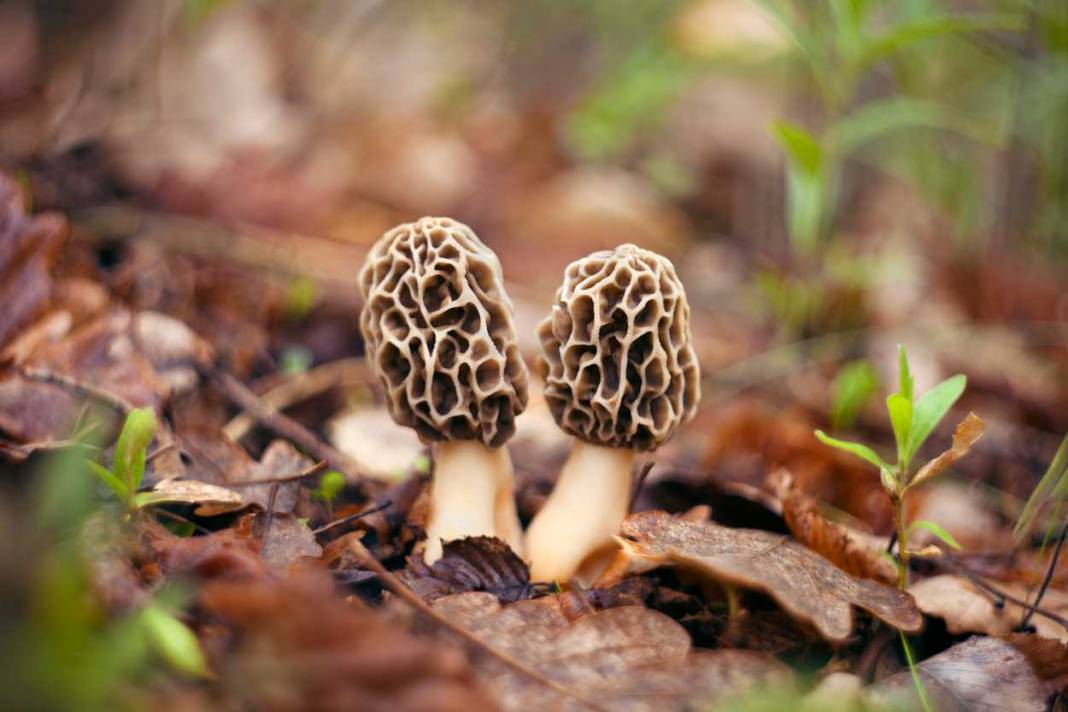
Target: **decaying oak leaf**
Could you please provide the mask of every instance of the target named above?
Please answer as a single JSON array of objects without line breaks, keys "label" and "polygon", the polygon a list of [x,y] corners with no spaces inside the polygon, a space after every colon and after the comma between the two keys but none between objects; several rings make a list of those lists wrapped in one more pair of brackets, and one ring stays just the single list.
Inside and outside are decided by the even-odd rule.
[{"label": "decaying oak leaf", "polygon": [[985,429],[985,423],[973,413],[969,413],[957,426],[953,435],[951,448],[926,464],[915,476],[909,486],[918,485],[940,474],[969,452],[971,446],[980,439]]},{"label": "decaying oak leaf", "polygon": [[[979,589],[963,577],[951,574],[943,574],[912,583],[908,588],[921,611],[927,615],[943,619],[950,634],[983,633],[999,636],[1007,635],[1019,625],[1026,612],[1024,608],[1007,600],[1000,607],[996,606],[992,595]],[[1039,636],[1068,643],[1068,629],[1043,615],[1034,614],[1030,621]],[[1068,619],[1068,592],[1050,587],[1042,599],[1042,609]],[[1022,584],[998,582],[997,588],[1024,601],[1034,593]]]},{"label": "decaying oak leaf", "polygon": [[[1037,676],[1026,656],[1005,640],[991,637],[973,637],[968,640],[922,662],[917,667],[933,709],[945,712],[999,711],[1004,710],[1041,712],[1048,709],[1047,703],[1056,690]],[[919,703],[911,673],[906,670],[883,680],[869,690],[869,697],[877,703],[888,704],[898,701],[918,709]]]},{"label": "decaying oak leaf", "polygon": [[438,710],[461,712],[494,708],[493,702],[478,683],[461,649],[445,643],[418,638],[366,608],[347,603],[335,593],[328,575],[304,571],[250,581],[216,580],[204,585],[198,598],[204,611],[230,631],[230,644],[224,656],[212,662],[219,675],[220,708],[276,710]]},{"label": "decaying oak leaf", "polygon": [[[723,650],[695,653],[687,631],[669,617],[643,607],[625,606],[569,617],[567,607],[569,593],[502,606],[491,593],[472,592],[444,597],[432,603],[436,611],[524,665],[610,710],[655,710],[702,707],[720,698],[772,680],[790,680],[789,669],[773,657],[749,651]],[[554,709],[587,709],[584,705],[506,666],[490,656],[476,656],[476,668],[504,710]]]},{"label": "decaying oak leaf", "polygon": [[781,500],[783,517],[793,536],[809,548],[823,556],[848,573],[859,578],[870,579],[889,585],[896,581],[897,573],[893,565],[882,554],[882,549],[873,544],[872,537],[866,538],[860,533],[840,524],[827,520],[819,513],[817,501],[801,492],[797,487],[791,474],[781,469],[769,476],[769,484]]},{"label": "decaying oak leaf", "polygon": [[452,594],[470,591],[485,591],[493,594],[501,601],[507,603],[529,598],[532,590],[527,566],[506,543],[495,537],[479,536],[450,541],[444,544],[442,558],[429,567],[423,562],[422,557],[413,557],[404,575],[413,590],[426,600],[433,600]]},{"label": "decaying oak leaf", "polygon": [[910,595],[875,582],[852,577],[821,556],[788,538],[764,531],[727,528],[711,522],[690,522],[657,510],[629,515],[623,522],[619,540],[628,556],[646,565],[679,565],[721,582],[766,593],[794,618],[811,625],[830,642],[842,642],[849,636],[853,625],[852,606],[860,607],[892,626],[907,631],[918,631],[922,624],[922,616]]}]

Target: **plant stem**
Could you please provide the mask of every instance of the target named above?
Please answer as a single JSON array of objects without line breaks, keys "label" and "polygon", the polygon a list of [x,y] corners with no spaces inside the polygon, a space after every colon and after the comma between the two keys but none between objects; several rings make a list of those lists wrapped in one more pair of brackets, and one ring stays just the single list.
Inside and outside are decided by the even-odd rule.
[{"label": "plant stem", "polygon": [[[1068,536],[1068,522],[1066,522],[1058,538],[1055,550],[1052,557],[1034,603],[1035,608],[1039,605],[1050,584],[1056,568],[1057,564],[1066,536]],[[1034,612],[1034,607],[1027,612],[1019,627],[1024,628],[1027,626]]]},{"label": "plant stem", "polygon": [[898,588],[903,591],[907,588],[908,578],[909,556],[907,542],[907,531],[904,520],[903,493],[891,494],[891,502],[894,512],[894,517],[897,534],[897,540],[899,564]]}]

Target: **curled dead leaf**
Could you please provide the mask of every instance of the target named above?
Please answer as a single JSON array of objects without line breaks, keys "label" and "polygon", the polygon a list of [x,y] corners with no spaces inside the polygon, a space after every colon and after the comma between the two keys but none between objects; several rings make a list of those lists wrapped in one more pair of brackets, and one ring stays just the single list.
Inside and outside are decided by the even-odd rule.
[{"label": "curled dead leaf", "polygon": [[[790,677],[789,669],[771,656],[749,651],[725,650],[693,653],[690,637],[680,625],[663,614],[639,606],[626,606],[570,617],[567,593],[502,606],[491,593],[473,592],[443,597],[433,603],[434,610],[545,676],[612,710],[655,710],[698,707],[757,684]],[[583,709],[578,702],[560,697],[555,691],[515,672],[493,658],[476,659],[476,668],[504,710],[551,709]]]},{"label": "curled dead leaf", "polygon": [[175,502],[205,505],[210,505],[215,512],[240,509],[243,505],[241,496],[238,492],[216,485],[195,480],[186,480],[170,479],[158,482],[151,491],[139,495],[138,502],[141,506],[169,502]]},{"label": "curled dead leaf", "polygon": [[893,564],[882,555],[882,549],[873,542],[874,537],[868,537],[845,526],[825,519],[818,510],[818,503],[798,489],[791,474],[787,471],[780,469],[769,478],[769,483],[781,501],[783,518],[795,538],[848,573],[859,578],[874,580],[889,585],[897,581],[897,573]]},{"label": "curled dead leaf", "polygon": [[[1040,712],[1048,709],[1047,702],[1056,691],[1037,677],[1027,657],[1007,641],[991,637],[974,637],[920,663],[917,667],[933,709],[948,712],[958,710],[962,712],[1011,710],[1023,712],[1030,710]],[[906,669],[880,682],[869,691],[869,697],[879,706],[898,702],[911,703],[910,708],[920,708],[911,672]]]},{"label": "curled dead leaf", "polygon": [[494,594],[503,602],[512,602],[528,598],[532,590],[527,566],[506,543],[495,537],[479,536],[450,541],[444,544],[442,557],[431,566],[426,566],[421,557],[412,557],[405,577],[414,591],[426,600],[433,600],[446,595],[470,591],[486,591]]},{"label": "curled dead leaf", "polygon": [[657,510],[629,515],[622,524],[620,542],[627,554],[647,564],[679,565],[720,582],[763,592],[772,597],[791,616],[812,626],[829,641],[840,642],[848,638],[853,626],[852,606],[860,607],[890,625],[905,631],[918,631],[922,625],[922,616],[910,595],[872,581],[854,578],[811,550],[785,537],[764,531],[727,528],[711,522],[690,522]]},{"label": "curled dead leaf", "polygon": [[953,436],[951,448],[926,464],[915,476],[910,483],[909,487],[918,485],[940,474],[969,452],[970,448],[981,438],[985,429],[985,423],[973,413],[969,413],[963,421],[957,425]]},{"label": "curled dead leaf", "polygon": [[[908,589],[915,599],[917,605],[924,614],[943,619],[950,634],[983,633],[998,636],[1007,635],[1018,627],[1026,612],[1024,607],[1007,600],[999,606],[991,594],[978,588],[964,577],[952,574],[942,574],[912,583]],[[1045,616],[1035,615],[1030,619],[1038,635],[1068,643],[1068,629]],[[1050,587],[1042,598],[1042,609],[1068,619],[1068,592]],[[1033,596],[1033,591],[1020,583],[1000,582],[996,586],[1007,594],[1023,600]]]}]

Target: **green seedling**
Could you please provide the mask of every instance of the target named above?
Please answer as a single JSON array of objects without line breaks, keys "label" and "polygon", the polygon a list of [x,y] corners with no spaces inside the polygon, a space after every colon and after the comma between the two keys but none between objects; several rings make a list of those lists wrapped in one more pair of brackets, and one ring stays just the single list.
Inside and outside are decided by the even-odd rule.
[{"label": "green seedling", "polygon": [[113,492],[127,510],[133,511],[147,503],[146,496],[137,493],[142,481],[146,462],[147,448],[154,438],[157,426],[156,416],[152,410],[147,408],[133,409],[128,415],[114,450],[112,466],[109,470],[95,461],[87,461],[90,468]]},{"label": "green seedling", "polygon": [[879,377],[869,360],[861,359],[848,364],[839,372],[832,385],[831,422],[833,430],[843,430],[851,428],[867,402],[879,390]]},{"label": "green seedling", "polygon": [[344,489],[346,483],[345,476],[341,473],[334,470],[330,470],[323,474],[320,480],[318,488],[311,492],[311,496],[315,499],[325,502],[331,518],[333,517],[333,505],[334,501]]},{"label": "green seedling", "polygon": [[941,473],[962,456],[982,434],[982,421],[971,413],[959,426],[954,435],[952,448],[914,472],[911,466],[916,454],[962,394],[966,385],[966,377],[959,374],[947,379],[917,398],[905,349],[899,345],[899,389],[887,397],[886,404],[896,443],[896,460],[890,463],[868,445],[833,438],[818,430],[814,433],[821,442],[859,457],[879,469],[882,484],[892,502],[898,542],[899,562],[899,586],[903,591],[907,584],[909,556],[908,534],[916,528],[926,529],[953,548],[959,548],[958,544],[943,528],[932,522],[920,521],[907,526],[904,517],[904,497],[909,490]]}]

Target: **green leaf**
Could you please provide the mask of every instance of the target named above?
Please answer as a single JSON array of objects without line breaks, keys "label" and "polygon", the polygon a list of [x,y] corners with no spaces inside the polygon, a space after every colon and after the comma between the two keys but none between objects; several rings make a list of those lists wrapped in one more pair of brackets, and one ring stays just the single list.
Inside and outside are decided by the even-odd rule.
[{"label": "green leaf", "polygon": [[173,670],[192,677],[206,677],[210,674],[196,635],[182,622],[156,605],[151,604],[141,612],[141,618],[148,638],[153,647]]},{"label": "green leaf", "polygon": [[838,373],[832,385],[831,421],[833,429],[840,430],[851,427],[865,404],[878,388],[878,373],[869,361],[862,359],[846,364]]},{"label": "green leaf", "polygon": [[803,172],[813,174],[818,173],[821,168],[823,159],[822,150],[816,138],[811,134],[801,127],[790,122],[780,120],[772,123],[771,130],[773,135],[786,153],[791,163],[799,167]]},{"label": "green leaf", "polygon": [[916,403],[913,409],[912,427],[906,452],[904,465],[907,466],[934,429],[965,390],[966,384],[966,376],[959,374],[947,379],[924,394]]},{"label": "green leaf", "polygon": [[928,17],[918,20],[897,25],[868,43],[859,60],[860,67],[866,68],[895,52],[923,41],[937,37],[986,31],[1019,31],[1025,29],[1025,19],[1022,13],[1014,14],[979,14],[936,17]]},{"label": "green leaf", "polygon": [[1018,545],[1029,533],[1033,526],[1036,515],[1045,504],[1052,503],[1059,507],[1068,489],[1068,434],[1061,443],[1045,473],[1027,500],[1014,528],[1014,537]]},{"label": "green leaf", "polygon": [[840,157],[848,156],[866,144],[895,131],[922,128],[952,131],[982,143],[996,143],[998,138],[992,129],[986,129],[973,120],[964,120],[959,113],[935,101],[902,97],[892,97],[884,99],[870,101],[834,123],[827,133],[825,145],[829,151]]},{"label": "green leaf", "polygon": [[109,470],[105,468],[100,464],[90,460],[86,460],[86,462],[97,476],[110,488],[121,501],[125,503],[129,496],[130,491],[124,482],[119,479]]},{"label": "green leaf", "polygon": [[882,460],[876,452],[866,445],[834,438],[828,436],[820,430],[816,430],[815,434],[818,439],[825,444],[850,453],[868,462],[881,470],[893,470],[892,466]]},{"label": "green leaf", "polygon": [[324,474],[320,480],[319,486],[315,496],[323,501],[332,502],[344,488],[346,483],[345,476],[341,473],[334,470],[330,470]]},{"label": "green leaf", "polygon": [[910,404],[914,402],[914,382],[911,373],[906,350],[904,346],[900,344],[898,345],[899,367],[899,393],[910,402]]},{"label": "green leaf", "polygon": [[131,410],[127,417],[115,448],[113,467],[114,475],[126,484],[129,491],[134,491],[140,486],[145,466],[147,448],[155,435],[157,424],[154,412],[147,407]]},{"label": "green leaf", "polygon": [[889,414],[896,442],[899,464],[905,467],[909,435],[912,426],[913,408],[911,400],[899,393],[889,395],[886,401],[887,410]]},{"label": "green leaf", "polygon": [[914,529],[919,528],[924,529],[928,531],[952,548],[958,550],[962,548],[961,546],[949,532],[935,522],[927,520],[915,520],[908,525],[907,534],[911,535]]}]

